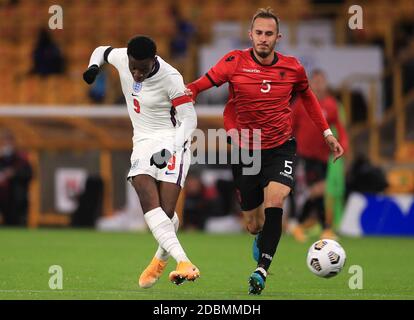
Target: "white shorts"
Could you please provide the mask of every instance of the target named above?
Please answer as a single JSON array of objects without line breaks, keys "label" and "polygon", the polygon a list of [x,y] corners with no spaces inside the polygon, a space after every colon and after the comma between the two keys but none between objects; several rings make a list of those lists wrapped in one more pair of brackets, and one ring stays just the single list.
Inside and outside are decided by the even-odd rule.
[{"label": "white shorts", "polygon": [[168,142],[149,139],[145,139],[136,143],[131,156],[131,167],[128,176],[128,180],[137,175],[144,174],[152,176],[155,180],[173,183],[178,185],[182,188],[184,185],[185,179],[191,163],[191,150],[187,149],[183,149],[175,154],[169,161],[166,167],[162,169],[158,169],[155,165],[150,165],[151,156],[155,153],[165,148],[171,151],[171,146]]}]

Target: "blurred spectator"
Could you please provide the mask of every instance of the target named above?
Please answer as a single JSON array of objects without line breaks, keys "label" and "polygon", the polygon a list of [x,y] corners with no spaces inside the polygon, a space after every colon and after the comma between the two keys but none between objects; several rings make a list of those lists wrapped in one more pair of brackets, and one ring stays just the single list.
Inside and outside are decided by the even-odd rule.
[{"label": "blurred spectator", "polygon": [[47,76],[53,74],[61,74],[64,72],[64,68],[65,62],[63,57],[61,51],[58,46],[53,40],[48,30],[43,28],[39,32],[37,41],[32,54],[33,58],[33,67],[30,73],[37,74],[43,76]]},{"label": "blurred spectator", "polygon": [[237,196],[235,185],[233,181],[218,179],[215,184],[216,195],[211,203],[211,210],[205,225],[205,231],[212,233],[225,233],[240,232],[243,230],[243,226],[240,205]]},{"label": "blurred spectator", "polygon": [[352,124],[363,122],[367,120],[368,116],[368,105],[366,100],[361,90],[352,90],[351,93],[351,113],[352,117],[351,120]]},{"label": "blurred spectator", "polygon": [[413,39],[414,33],[414,22],[412,21],[398,21],[394,26],[394,33],[395,41],[394,39],[395,51],[398,53],[408,47],[410,43]]},{"label": "blurred spectator", "polygon": [[209,202],[205,195],[205,188],[199,176],[195,174],[189,174],[186,179],[185,186],[185,202],[184,207],[183,228],[188,229],[203,230],[207,218],[209,213]]},{"label": "blurred spectator", "polygon": [[73,227],[82,227],[91,228],[95,227],[96,220],[102,216],[103,208],[103,190],[104,186],[102,178],[99,176],[95,176],[91,175],[87,178],[84,191],[79,195],[79,199],[78,206],[74,213],[73,212],[71,223]]},{"label": "blurred spectator", "polygon": [[402,66],[401,71],[402,69],[403,85],[403,93],[405,94],[409,92],[410,90],[414,88],[414,36],[409,40],[407,45],[404,50],[402,50],[400,54],[400,58],[402,62]]},{"label": "blurred spectator", "polygon": [[171,8],[171,14],[176,26],[176,31],[170,42],[170,49],[171,57],[174,59],[186,58],[188,50],[189,43],[191,39],[195,32],[195,29],[193,25],[182,17],[178,8],[175,4]]},{"label": "blurred spectator", "polygon": [[3,216],[4,225],[23,225],[26,223],[28,208],[28,191],[29,183],[32,177],[32,169],[25,154],[17,150],[14,137],[9,131],[2,131],[0,134],[0,210]]},{"label": "blurred spectator", "polygon": [[[315,212],[322,227],[323,231],[321,238],[328,238],[335,239],[336,237],[332,230],[332,217],[326,214],[325,201],[327,166],[330,154],[330,150],[324,138],[311,120],[300,100],[296,100],[293,104],[292,120],[294,135],[297,140],[297,155],[303,159],[305,171],[305,178],[308,189],[308,198],[305,203],[298,218],[298,226],[292,230],[295,239],[301,242],[306,241],[306,236],[303,231],[303,225],[311,213]],[[338,133],[338,140],[345,150],[347,150],[348,142],[347,134],[339,118],[337,102],[328,89],[328,83],[324,72],[320,70],[316,70],[311,74],[310,83],[312,89],[320,103],[322,111],[329,125],[335,127]]]},{"label": "blurred spectator", "polygon": [[236,190],[234,182],[226,180],[218,179],[216,183],[216,187],[219,195],[218,200],[219,206],[221,213],[220,215],[236,214],[240,213],[240,209],[238,206],[238,201],[236,197]]}]

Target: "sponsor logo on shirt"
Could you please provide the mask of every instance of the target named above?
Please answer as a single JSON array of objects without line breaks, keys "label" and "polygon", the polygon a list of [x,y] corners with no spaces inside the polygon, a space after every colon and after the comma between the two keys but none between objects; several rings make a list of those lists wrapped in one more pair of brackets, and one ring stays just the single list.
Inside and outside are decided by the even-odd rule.
[{"label": "sponsor logo on shirt", "polygon": [[250,69],[244,68],[242,69],[244,72],[255,73],[260,73],[260,70],[256,69]]},{"label": "sponsor logo on shirt", "polygon": [[139,159],[138,159],[134,161],[131,167],[131,170],[133,170],[137,168],[139,163]]},{"label": "sponsor logo on shirt", "polygon": [[226,62],[230,62],[230,61],[234,60],[235,57],[234,56],[230,56],[225,59]]}]

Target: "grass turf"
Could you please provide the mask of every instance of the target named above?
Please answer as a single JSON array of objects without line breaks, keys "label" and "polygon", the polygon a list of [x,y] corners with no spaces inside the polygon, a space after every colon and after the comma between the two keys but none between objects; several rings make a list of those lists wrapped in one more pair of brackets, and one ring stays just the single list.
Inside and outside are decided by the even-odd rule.
[{"label": "grass turf", "polygon": [[[151,259],[156,249],[156,242],[149,233],[101,233],[96,231],[43,229],[33,230],[2,228],[0,232],[0,299],[205,299],[209,300],[222,299],[414,299],[414,239],[404,238],[377,238],[372,237],[359,239],[341,238],[340,242],[347,253],[347,260],[344,270],[336,277],[329,279],[318,278],[309,271],[305,263],[307,250],[314,238],[305,244],[298,244],[289,236],[283,236],[263,292],[261,296],[248,296],[247,291],[248,285],[247,280],[255,265],[251,257],[251,246],[253,238],[247,234],[217,235],[198,233],[180,233],[179,238],[192,261],[200,268],[201,278],[194,282],[187,282],[177,287],[168,281],[168,273],[175,268],[175,263],[171,260],[164,275],[152,289],[140,289],[137,284],[137,277]],[[363,290],[349,290],[348,281],[352,275],[348,272],[350,265],[360,265],[363,269]],[[48,285],[51,275],[48,271],[51,265],[60,265],[63,269],[63,290],[51,290]]]}]

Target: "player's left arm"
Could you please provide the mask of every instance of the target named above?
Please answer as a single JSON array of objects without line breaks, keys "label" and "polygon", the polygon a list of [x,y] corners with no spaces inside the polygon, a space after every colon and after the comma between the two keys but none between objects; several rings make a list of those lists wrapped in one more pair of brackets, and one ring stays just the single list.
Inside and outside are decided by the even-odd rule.
[{"label": "player's left arm", "polygon": [[323,116],[321,107],[315,95],[310,88],[308,82],[305,70],[301,64],[298,71],[298,78],[297,82],[295,86],[295,90],[300,97],[305,108],[309,116],[317,127],[321,129],[322,133],[324,136],[326,142],[334,156],[334,162],[343,155],[344,151],[341,145],[334,136],[324,116]]}]

